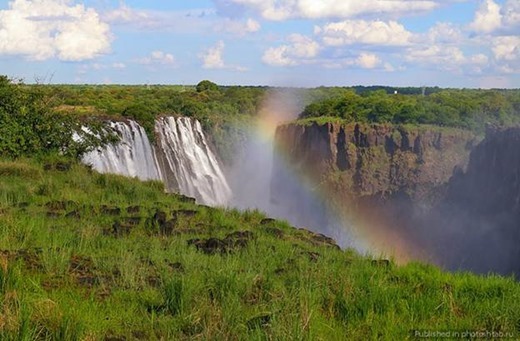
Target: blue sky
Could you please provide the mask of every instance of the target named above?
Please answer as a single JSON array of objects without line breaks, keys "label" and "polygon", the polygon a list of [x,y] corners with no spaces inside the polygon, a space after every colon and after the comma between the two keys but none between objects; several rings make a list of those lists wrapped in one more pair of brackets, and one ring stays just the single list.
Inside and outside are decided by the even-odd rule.
[{"label": "blue sky", "polygon": [[514,0],[320,0],[128,0],[124,1],[100,0],[0,0],[0,73],[31,82],[36,80],[55,83],[194,84],[203,79],[209,79],[221,84],[264,85],[286,86],[373,85],[464,87],[501,87],[520,88],[520,0]]}]

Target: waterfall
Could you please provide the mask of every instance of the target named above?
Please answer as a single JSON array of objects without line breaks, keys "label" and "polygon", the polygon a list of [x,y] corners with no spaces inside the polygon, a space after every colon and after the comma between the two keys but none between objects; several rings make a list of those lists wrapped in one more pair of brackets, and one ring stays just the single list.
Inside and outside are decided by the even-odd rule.
[{"label": "waterfall", "polygon": [[195,198],[200,203],[215,206],[225,206],[231,198],[231,191],[216,156],[209,146],[199,121],[188,118],[163,117],[156,120],[155,124],[156,146],[152,146],[144,129],[136,121],[116,122],[110,122],[110,126],[120,137],[120,142],[83,155],[83,163],[91,165],[93,169],[101,173],[110,173],[134,177],[144,180],[163,180],[167,192],[177,192]]},{"label": "waterfall", "polygon": [[153,148],[144,129],[137,123],[131,120],[126,122],[110,122],[110,127],[120,136],[120,142],[116,144],[111,144],[101,149],[85,154],[82,161],[86,164],[91,164],[93,169],[101,173],[113,173],[132,177],[136,177],[142,180],[157,180],[161,179],[160,173]]},{"label": "waterfall", "polygon": [[163,180],[168,191],[178,191],[186,195],[196,198],[199,202],[211,205],[225,205],[231,199],[231,191],[216,156],[211,149],[206,139],[199,121],[186,118],[163,117],[156,120],[155,131],[157,138],[157,157],[163,176]]}]

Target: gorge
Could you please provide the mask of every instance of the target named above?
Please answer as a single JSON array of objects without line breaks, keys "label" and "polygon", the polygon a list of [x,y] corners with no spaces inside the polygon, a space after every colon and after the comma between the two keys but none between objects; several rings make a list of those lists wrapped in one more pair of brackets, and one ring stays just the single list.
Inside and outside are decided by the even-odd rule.
[{"label": "gorge", "polygon": [[[269,197],[256,198],[247,182],[256,182],[255,178],[239,177],[221,164],[199,122],[189,118],[161,117],[156,119],[154,141],[150,141],[143,128],[133,121],[110,122],[122,139],[118,144],[87,154],[82,160],[98,171],[163,181],[167,191],[180,193],[195,198],[200,203],[212,206],[236,206],[237,201],[247,201],[247,205],[239,208],[258,208],[275,217],[287,219],[291,224],[333,237],[342,246],[389,256],[404,262],[417,259],[435,263],[449,269],[467,269],[477,272],[517,273],[520,269],[518,262],[520,233],[516,223],[520,216],[518,192],[520,165],[516,150],[520,137],[519,129],[497,130],[490,129],[482,143],[471,131],[429,126],[395,126],[386,124],[303,123],[295,122],[277,126],[273,144],[260,145],[255,152],[266,152],[272,164],[252,166],[265,176],[262,186]],[[247,159],[236,162],[251,162]]]}]

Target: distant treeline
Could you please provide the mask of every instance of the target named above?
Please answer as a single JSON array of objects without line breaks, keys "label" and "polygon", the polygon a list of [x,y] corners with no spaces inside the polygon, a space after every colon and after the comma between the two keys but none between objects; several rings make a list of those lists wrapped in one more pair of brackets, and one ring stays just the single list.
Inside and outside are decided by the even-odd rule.
[{"label": "distant treeline", "polygon": [[499,125],[510,125],[520,122],[520,90],[487,90],[465,89],[413,88],[398,88],[380,87],[376,90],[371,87],[357,87],[345,90],[342,94],[322,100],[317,101],[307,105],[301,114],[299,118],[324,117],[338,117],[348,121],[403,124],[407,123],[422,124],[431,124],[464,128],[479,131],[483,130],[487,123]]},{"label": "distant treeline", "polygon": [[[18,81],[13,82],[4,76],[0,76],[0,112],[2,129],[6,130],[0,140],[4,147],[13,148],[12,154],[19,153],[21,149],[15,145],[23,145],[26,150],[36,149],[45,144],[59,150],[65,142],[54,144],[44,139],[54,131],[61,131],[62,127],[75,125],[67,117],[82,119],[96,117],[124,117],[134,119],[140,123],[152,137],[154,121],[158,115],[172,115],[189,116],[198,119],[210,133],[223,159],[231,159],[235,144],[243,139],[250,119],[257,114],[271,93],[281,91],[291,94],[301,111],[300,118],[330,117],[350,121],[432,124],[482,130],[486,123],[508,125],[520,122],[520,90],[443,89],[436,87],[388,87],[384,86],[320,87],[310,89],[290,88],[273,88],[258,86],[220,86],[212,82],[205,80],[193,86],[167,85],[27,85]],[[44,126],[48,119],[35,122],[42,115],[55,121],[68,122],[66,124]],[[18,137],[31,126],[34,133],[29,140]],[[7,121],[11,126],[5,129]]]}]

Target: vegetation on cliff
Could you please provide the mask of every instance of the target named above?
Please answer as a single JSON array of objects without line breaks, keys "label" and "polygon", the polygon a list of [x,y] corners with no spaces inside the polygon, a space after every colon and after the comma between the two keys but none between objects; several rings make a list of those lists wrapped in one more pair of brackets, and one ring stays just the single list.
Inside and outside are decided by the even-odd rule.
[{"label": "vegetation on cliff", "polygon": [[300,118],[314,118],[319,117],[340,118],[348,122],[388,123],[401,124],[411,123],[418,124],[433,124],[443,126],[457,127],[479,131],[483,131],[486,124],[509,125],[520,122],[520,90],[490,90],[450,89],[440,90],[427,95],[419,94],[404,95],[398,92],[389,94],[385,89],[375,91],[358,93],[353,90],[345,90],[343,94],[309,104],[301,113]]},{"label": "vegetation on cliff", "polygon": [[[16,158],[16,157],[55,154],[59,153],[76,158],[85,152],[110,141],[112,137],[109,132],[103,129],[99,123],[94,120],[80,120],[77,116],[60,114],[55,109],[52,103],[52,98],[46,97],[41,88],[36,86],[28,88],[21,83],[14,83],[6,77],[0,75],[0,156]],[[82,128],[88,126],[89,132]]]},{"label": "vegetation on cliff", "polygon": [[38,339],[71,340],[228,339],[402,339],[415,337],[414,330],[492,332],[518,336],[520,319],[520,286],[511,278],[442,272],[435,267],[416,263],[400,266],[390,262],[361,256],[350,250],[340,250],[326,237],[290,227],[286,223],[272,220],[257,211],[242,212],[198,206],[187,197],[165,194],[160,183],[139,181],[116,176],[98,174],[75,162],[66,159],[39,162],[0,160],[0,330],[1,340]]}]

